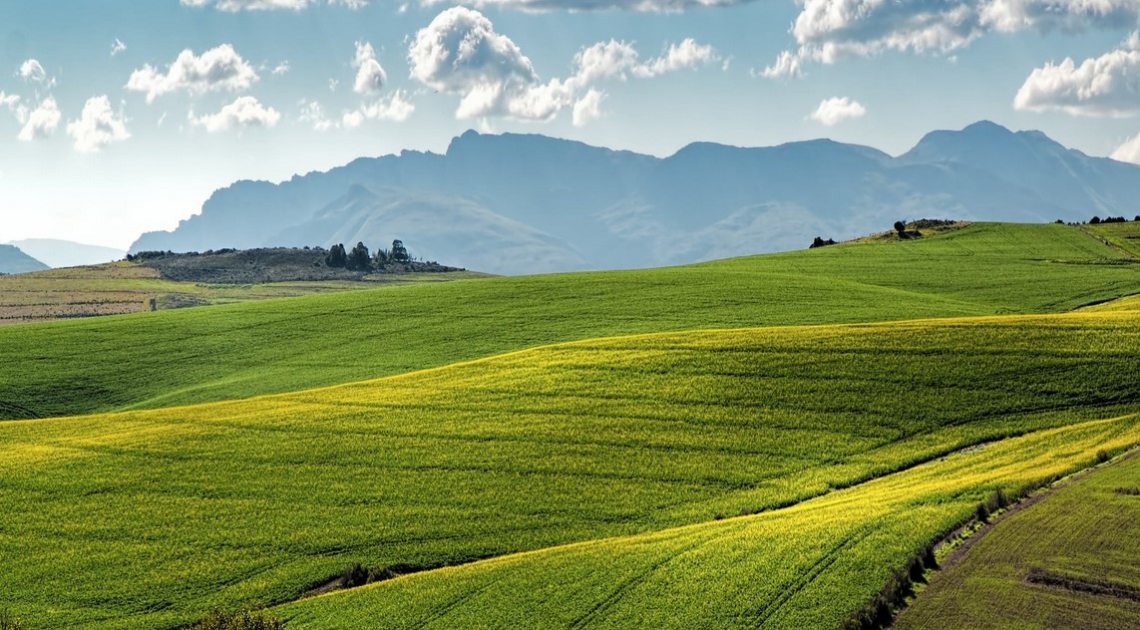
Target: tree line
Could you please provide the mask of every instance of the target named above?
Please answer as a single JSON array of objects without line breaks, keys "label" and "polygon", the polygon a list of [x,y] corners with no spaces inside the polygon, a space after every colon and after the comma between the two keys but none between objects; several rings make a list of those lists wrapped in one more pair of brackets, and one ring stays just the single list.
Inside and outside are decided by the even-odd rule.
[{"label": "tree line", "polygon": [[344,268],[355,271],[369,271],[375,268],[382,268],[390,263],[409,263],[414,262],[401,240],[397,239],[393,241],[390,249],[378,248],[374,254],[360,241],[348,252],[343,244],[336,244],[331,247],[325,259],[326,265],[331,268]]}]

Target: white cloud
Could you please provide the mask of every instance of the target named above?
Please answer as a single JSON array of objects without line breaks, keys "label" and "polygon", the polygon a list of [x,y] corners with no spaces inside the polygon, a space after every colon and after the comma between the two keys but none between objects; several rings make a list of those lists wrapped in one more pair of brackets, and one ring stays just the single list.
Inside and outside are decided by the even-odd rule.
[{"label": "white cloud", "polygon": [[319,102],[313,101],[308,101],[303,99],[300,103],[301,112],[297,119],[302,123],[311,124],[314,130],[321,131],[325,131],[336,126],[336,124],[326,116],[322,107]]},{"label": "white cloud", "polygon": [[291,71],[291,67],[290,62],[286,60],[280,63],[273,68],[270,73],[276,76],[280,76],[286,74]]},{"label": "white cloud", "polygon": [[1127,140],[1114,150],[1110,156],[1113,159],[1120,161],[1140,164],[1140,133]]},{"label": "white cloud", "polygon": [[863,105],[846,97],[833,97],[822,101],[817,108],[809,117],[827,126],[833,126],[846,120],[862,117],[866,111]]},{"label": "white cloud", "polygon": [[53,86],[55,82],[54,78],[49,79],[45,70],[38,60],[34,59],[27,59],[21,65],[17,74],[25,81],[39,83],[49,87]]},{"label": "white cloud", "polygon": [[415,112],[415,106],[406,99],[406,95],[402,90],[398,90],[387,98],[379,100],[374,103],[365,105],[353,111],[343,114],[341,123],[346,128],[357,128],[366,120],[380,120],[392,122],[404,122]]},{"label": "white cloud", "polygon": [[567,79],[541,80],[529,59],[509,37],[496,32],[490,20],[477,11],[456,6],[442,12],[425,28],[418,31],[409,46],[408,60],[412,78],[435,90],[461,96],[455,117],[462,119],[502,116],[522,120],[550,120],[562,110],[577,103],[582,92],[589,89],[592,82],[603,79],[625,80],[630,76],[645,78],[685,68],[690,68],[719,59],[714,49],[689,39],[669,47],[663,56],[642,64],[632,44],[617,41],[601,42],[580,50],[574,57],[575,73]]},{"label": "white cloud", "polygon": [[331,92],[335,92],[340,82],[336,79],[329,79],[328,85]]},{"label": "white cloud", "polygon": [[116,115],[107,96],[103,95],[90,98],[86,101],[80,119],[68,122],[67,131],[75,141],[75,150],[82,152],[99,152],[111,143],[128,139],[130,135],[126,127],[126,121],[121,112]]},{"label": "white cloud", "polygon": [[238,91],[243,90],[259,79],[253,67],[240,56],[230,44],[224,44],[196,56],[191,49],[184,49],[164,73],[148,64],[132,73],[126,86],[128,90],[145,92],[148,104],[153,102],[158,96],[180,90],[195,94],[219,90]]},{"label": "white cloud", "polygon": [[801,55],[790,51],[782,51],[778,56],[776,62],[764,68],[760,75],[766,78],[797,78],[803,76]]},{"label": "white cloud", "polygon": [[785,51],[762,73],[768,77],[799,76],[802,63],[811,62],[830,64],[845,56],[868,56],[888,50],[917,53],[934,52],[944,54],[967,46],[978,38],[992,32],[1008,33],[1026,30],[1076,32],[1092,29],[1118,29],[1134,27],[1140,22],[1140,0],[799,0],[802,8],[790,30],[799,49]]},{"label": "white cloud", "polygon": [[191,121],[194,125],[203,126],[209,133],[220,133],[234,128],[271,127],[275,126],[282,115],[271,107],[264,106],[253,96],[240,96],[232,103],[224,106],[218,113],[195,118],[191,115]]},{"label": "white cloud", "polygon": [[29,142],[50,137],[58,127],[61,119],[61,114],[54,98],[48,97],[42,101],[38,107],[30,112],[23,108],[18,109],[17,115],[23,126],[17,137],[20,141]]},{"label": "white cloud", "polygon": [[720,60],[719,56],[711,45],[701,45],[691,38],[687,38],[680,43],[671,45],[663,56],[651,60],[642,66],[634,69],[635,74],[642,77],[650,77],[685,69],[691,69]]},{"label": "white cloud", "polygon": [[21,101],[21,96],[14,94],[7,94],[0,90],[0,105],[7,107],[9,110],[14,111]]},{"label": "white cloud", "polygon": [[1131,116],[1140,114],[1140,50],[1121,48],[1095,58],[1086,59],[1078,65],[1069,57],[1058,64],[1048,63],[1043,67],[1034,69],[1018,91],[1014,100],[1014,108],[1020,110],[1039,111],[1059,110],[1073,115],[1088,116]]},{"label": "white cloud", "polygon": [[600,104],[605,97],[605,93],[591,87],[585,95],[576,101],[573,107],[573,114],[572,121],[574,126],[581,127],[601,117]]},{"label": "white cloud", "polygon": [[353,90],[359,94],[368,94],[378,92],[387,82],[386,73],[376,58],[375,50],[369,42],[355,42],[356,48],[352,66],[357,69]]},{"label": "white cloud", "polygon": [[127,45],[119,39],[115,38],[112,43],[111,48],[111,56],[113,57],[127,50]]},{"label": "white cloud", "polygon": [[329,5],[342,5],[352,10],[356,10],[364,7],[368,5],[368,0],[329,0]]}]

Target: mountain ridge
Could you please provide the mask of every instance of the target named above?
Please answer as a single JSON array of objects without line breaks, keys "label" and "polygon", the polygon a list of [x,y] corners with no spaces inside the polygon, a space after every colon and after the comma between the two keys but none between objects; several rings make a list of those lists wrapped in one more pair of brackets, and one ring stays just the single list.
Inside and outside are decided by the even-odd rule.
[{"label": "mountain ridge", "polygon": [[[174,231],[144,233],[130,251],[149,249],[183,251],[238,247],[329,245],[338,242],[380,245],[400,237],[414,254],[463,267],[508,274],[658,266],[803,247],[816,235],[845,239],[888,228],[895,220],[924,217],[1033,222],[1086,219],[1093,214],[1133,214],[1140,204],[1140,166],[1089,156],[1059,144],[1040,132],[1015,132],[985,120],[958,131],[932,130],[903,155],[893,156],[874,148],[821,138],[765,147],[741,147],[698,140],[663,158],[535,134],[484,134],[471,130],[453,138],[444,154],[414,151],[356,160],[324,172],[316,171],[277,183],[243,180],[216,191],[203,205],[202,212],[181,222]],[[348,195],[359,189],[370,191],[371,198]]]}]

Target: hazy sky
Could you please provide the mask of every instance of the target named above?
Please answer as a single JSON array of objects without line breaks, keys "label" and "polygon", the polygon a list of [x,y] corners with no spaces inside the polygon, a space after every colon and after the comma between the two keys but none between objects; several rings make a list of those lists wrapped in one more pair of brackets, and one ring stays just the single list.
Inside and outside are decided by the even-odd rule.
[{"label": "hazy sky", "polygon": [[401,4],[374,0],[55,0],[0,3],[0,242],[31,237],[54,237],[125,248],[143,231],[170,228],[197,211],[212,191],[239,179],[280,179],[406,148],[439,151],[464,130],[535,132],[664,156],[697,139],[755,147],[824,136],[902,153],[931,128],[960,128],[983,117],[1016,129],[1037,129],[1088,154],[1140,159],[1140,92],[1140,0],[544,0],[489,0],[461,5],[425,0]]}]

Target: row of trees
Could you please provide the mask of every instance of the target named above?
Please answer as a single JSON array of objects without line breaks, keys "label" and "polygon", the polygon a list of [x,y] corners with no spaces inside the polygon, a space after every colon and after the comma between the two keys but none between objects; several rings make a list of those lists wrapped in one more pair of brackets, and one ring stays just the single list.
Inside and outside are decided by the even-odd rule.
[{"label": "row of trees", "polygon": [[390,249],[378,249],[373,256],[363,243],[359,242],[350,251],[346,251],[344,244],[336,244],[331,247],[325,261],[327,266],[331,268],[344,268],[357,271],[368,271],[376,267],[383,267],[389,263],[409,263],[413,261],[401,240],[397,239],[393,241]]}]

